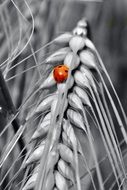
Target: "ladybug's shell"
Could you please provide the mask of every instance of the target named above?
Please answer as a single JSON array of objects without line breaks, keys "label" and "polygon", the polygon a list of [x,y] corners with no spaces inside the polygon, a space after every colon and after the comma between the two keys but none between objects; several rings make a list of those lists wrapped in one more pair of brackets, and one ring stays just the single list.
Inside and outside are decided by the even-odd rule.
[{"label": "ladybug's shell", "polygon": [[68,75],[69,68],[65,65],[58,65],[60,66],[56,66],[54,69],[53,74],[54,78],[57,83],[61,83],[65,81],[67,79]]}]

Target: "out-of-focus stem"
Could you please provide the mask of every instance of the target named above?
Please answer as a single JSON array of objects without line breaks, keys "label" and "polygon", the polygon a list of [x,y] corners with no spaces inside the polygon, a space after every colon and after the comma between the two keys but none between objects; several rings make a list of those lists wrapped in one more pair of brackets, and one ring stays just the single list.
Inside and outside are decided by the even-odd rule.
[{"label": "out-of-focus stem", "polygon": [[[8,108],[8,113],[11,114],[15,115],[16,113],[16,109],[14,105],[10,94],[6,83],[2,74],[2,72],[0,69],[0,88],[3,96],[6,102],[7,110]],[[12,125],[15,133],[17,132],[20,126],[18,118],[16,118],[12,121]],[[19,140],[19,146],[21,150],[25,147],[25,144],[23,140],[23,139],[22,135]],[[25,155],[27,151],[26,150],[25,148],[24,151],[23,150],[22,155]]]}]

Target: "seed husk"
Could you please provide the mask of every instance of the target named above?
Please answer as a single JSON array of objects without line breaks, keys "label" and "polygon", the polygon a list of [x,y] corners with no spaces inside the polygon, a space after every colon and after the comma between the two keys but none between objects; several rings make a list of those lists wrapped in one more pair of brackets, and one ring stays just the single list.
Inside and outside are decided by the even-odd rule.
[{"label": "seed husk", "polygon": [[70,122],[71,123],[75,126],[82,130],[86,133],[86,131],[83,119],[82,115],[78,112],[75,111],[71,109],[68,109],[67,112],[67,116]]},{"label": "seed husk", "polygon": [[65,132],[63,130],[62,134],[62,138],[63,144],[65,144],[67,146],[72,149],[72,144],[69,138]]},{"label": "seed husk", "polygon": [[86,37],[87,33],[87,30],[83,28],[79,27],[77,27],[73,30],[73,34],[76,35],[84,37]]},{"label": "seed husk", "polygon": [[57,171],[55,171],[55,177],[56,187],[60,190],[68,190],[68,187],[66,179]]},{"label": "seed husk", "polygon": [[43,119],[43,120],[34,133],[31,138],[33,140],[37,139],[38,138],[43,138],[47,133],[49,129],[51,116],[51,112],[47,113],[49,114],[46,114],[44,118]]},{"label": "seed husk", "polygon": [[91,69],[92,67],[92,69],[96,69],[97,65],[95,58],[91,52],[87,50],[83,50],[82,52],[81,50],[79,57],[80,55],[80,59],[82,63],[83,64],[87,67]]},{"label": "seed husk", "polygon": [[81,71],[77,70],[74,74],[74,80],[77,85],[78,86],[84,89],[89,89],[90,87],[90,86],[89,82],[87,78],[83,76],[83,73]]},{"label": "seed husk", "polygon": [[83,107],[82,102],[78,96],[77,97],[77,93],[76,95],[73,91],[73,93],[70,93],[68,96],[69,103],[70,105],[73,109],[83,111],[84,108]]},{"label": "seed husk", "polygon": [[58,170],[64,178],[68,178],[67,179],[72,181],[74,185],[74,172],[70,166],[64,161],[61,159],[60,159],[58,163]]},{"label": "seed husk", "polygon": [[47,89],[56,85],[56,82],[53,76],[53,72],[51,72],[47,78],[45,80],[40,86],[39,89]]},{"label": "seed husk", "polygon": [[50,125],[50,120],[45,120],[47,121],[42,122],[38,128],[36,130],[32,136],[31,139],[34,140],[38,138],[42,138],[45,137],[48,132]]},{"label": "seed husk", "polygon": [[43,112],[51,108],[52,101],[57,98],[57,95],[56,94],[52,94],[50,95],[42,100],[42,101],[37,107],[35,110],[35,113],[42,112]]},{"label": "seed husk", "polygon": [[65,60],[66,55],[70,50],[70,48],[68,47],[64,47],[66,48],[62,48],[51,55],[46,59],[46,63],[48,64],[52,64],[53,65],[60,62],[63,62],[64,58]]},{"label": "seed husk", "polygon": [[30,156],[26,161],[26,165],[32,164],[33,163],[39,161],[43,153],[44,148],[45,144],[45,142],[42,142],[39,146],[39,147],[34,150],[33,153],[32,152]]},{"label": "seed husk", "polygon": [[69,43],[70,39],[72,38],[72,34],[68,32],[63,34],[62,34],[56,38],[54,40],[55,43],[61,45],[63,45]]},{"label": "seed husk", "polygon": [[82,102],[85,106],[91,107],[91,104],[87,93],[81,88],[77,86],[75,86],[74,89],[75,93],[78,95]]},{"label": "seed husk", "polygon": [[66,56],[64,60],[64,64],[68,66],[70,69],[70,66],[72,70],[76,69],[79,65],[80,64],[80,60],[78,56],[79,55],[75,55],[75,61],[74,61],[72,66],[72,62],[74,54],[73,52],[69,52]]},{"label": "seed husk", "polygon": [[72,150],[70,148],[63,144],[59,144],[59,146],[58,147],[61,158],[68,163],[71,164],[72,167],[75,168],[74,160],[74,156]]},{"label": "seed husk", "polygon": [[85,44],[85,39],[82,37],[75,35],[77,36],[72,37],[69,43],[69,45],[73,52],[76,53],[80,50],[84,48]]},{"label": "seed husk", "polygon": [[82,65],[80,66],[80,70],[83,74],[83,76],[89,80],[89,83],[96,93],[97,91],[97,89],[93,78],[91,73],[87,68]]},{"label": "seed husk", "polygon": [[72,144],[73,146],[77,146],[77,141],[72,125],[70,124],[71,123],[66,120],[64,120],[63,127],[63,128],[65,132],[66,135],[67,133],[67,138],[70,138],[68,139]]}]

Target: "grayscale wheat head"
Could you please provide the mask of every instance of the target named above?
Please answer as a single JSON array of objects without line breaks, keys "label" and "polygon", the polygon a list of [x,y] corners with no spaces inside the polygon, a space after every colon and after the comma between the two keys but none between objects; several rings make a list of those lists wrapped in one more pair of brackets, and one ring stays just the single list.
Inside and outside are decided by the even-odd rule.
[{"label": "grayscale wheat head", "polygon": [[[57,44],[62,47],[57,51],[49,56],[45,61],[45,64],[51,65],[52,68],[59,64],[66,65],[69,69],[68,77],[67,80],[61,83],[57,83],[54,78],[52,70],[44,81],[39,87],[40,92],[49,88],[49,92],[44,98],[40,98],[37,104],[27,116],[26,121],[26,126],[34,117],[41,113],[42,117],[35,131],[30,140],[30,143],[33,143],[33,147],[28,154],[23,164],[23,168],[30,170],[32,168],[31,174],[27,181],[23,186],[22,190],[27,190],[33,188],[36,190],[46,189],[44,190],[60,189],[58,190],[75,189],[80,190],[88,187],[91,183],[94,189],[99,189],[104,190],[104,180],[102,176],[102,172],[99,165],[99,162],[94,143],[94,138],[92,134],[92,128],[96,127],[99,132],[103,142],[111,168],[111,173],[114,177],[115,182],[119,188],[121,184],[123,188],[127,186],[123,182],[126,178],[126,172],[122,154],[115,130],[114,124],[110,112],[109,114],[108,104],[105,97],[105,92],[107,95],[110,103],[124,139],[127,142],[126,132],[124,126],[126,123],[126,118],[124,114],[124,122],[121,118],[105,83],[103,76],[105,73],[112,87],[112,84],[99,55],[94,45],[87,37],[87,23],[85,19],[80,20],[77,25],[77,26],[72,33],[65,33],[54,39],[53,43]],[[86,154],[83,150],[82,143],[79,135],[78,134],[79,130],[82,135],[82,141],[87,138],[89,150],[89,156],[91,160],[88,160]],[[94,177],[90,163],[91,161],[95,168],[98,184],[94,182]],[[82,176],[87,172],[87,182],[83,183]],[[89,116],[91,116],[93,123],[89,123]],[[50,87],[54,89],[52,93]]]},{"label": "grayscale wheat head", "polygon": [[[46,25],[46,17],[50,9],[51,1],[44,0],[41,6],[35,2],[31,1],[31,10],[26,0],[23,4],[27,7],[26,11],[21,5],[21,11],[15,2],[11,1],[15,8],[11,14],[15,16],[15,9],[22,18],[18,17],[18,24],[24,26],[20,33],[24,35],[22,41],[20,38],[13,54],[9,52],[11,56],[1,64],[4,81],[16,81],[17,88],[20,88],[19,83],[23,83],[25,86],[20,96],[22,100],[17,100],[18,111],[11,105],[14,109],[9,110],[8,118],[8,122],[4,124],[4,128],[0,132],[0,138],[4,142],[0,146],[0,150],[4,144],[8,145],[2,150],[0,164],[0,186],[5,190],[10,189],[29,190],[33,189],[38,190],[84,190],[112,190],[116,189],[123,190],[127,189],[126,180],[126,156],[127,134],[126,130],[127,124],[127,119],[125,113],[106,69],[96,48],[90,38],[88,22],[85,18],[80,20],[72,32],[64,32],[47,44],[48,38],[45,34],[43,41],[46,45],[36,51],[32,47],[38,46],[41,35],[41,22]],[[55,78],[55,68],[66,68],[66,77],[60,81]],[[31,56],[36,64],[29,68],[26,66],[25,61],[31,62]],[[119,128],[120,134],[122,137],[122,141],[119,140],[116,131],[116,124]],[[6,57],[3,52],[9,45],[5,43],[2,49],[1,57]],[[51,45],[55,46],[47,55],[45,49]],[[4,19],[2,19],[6,35],[8,38],[8,30],[12,30],[5,27]],[[23,73],[27,74],[18,81],[16,77]],[[40,52],[39,56],[40,63],[37,62],[36,52]],[[16,126],[20,123],[17,118],[18,114],[23,124]],[[17,90],[14,94],[14,99],[19,96]],[[28,73],[29,69],[35,69],[35,72]],[[40,8],[38,17],[36,6]],[[20,58],[21,53],[25,55],[24,59]],[[13,71],[12,76],[8,77],[10,71]],[[24,98],[24,92],[28,87],[28,90]],[[13,36],[18,32],[15,29]],[[8,128],[13,125],[14,131],[10,128]],[[16,58],[17,63],[12,64]],[[3,112],[2,107],[0,107],[0,112]],[[26,56],[29,50],[31,53]],[[22,20],[25,19],[25,25]],[[28,23],[32,20],[32,24]],[[14,42],[10,45],[14,46]],[[8,165],[13,160],[12,164]],[[22,67],[21,63],[24,63]]]}]

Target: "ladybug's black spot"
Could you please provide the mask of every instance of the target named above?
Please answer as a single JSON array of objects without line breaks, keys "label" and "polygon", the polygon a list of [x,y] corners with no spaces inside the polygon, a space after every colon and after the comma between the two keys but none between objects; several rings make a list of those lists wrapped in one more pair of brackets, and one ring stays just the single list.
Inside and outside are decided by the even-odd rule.
[{"label": "ladybug's black spot", "polygon": [[63,66],[58,66],[58,68],[61,68]]},{"label": "ladybug's black spot", "polygon": [[68,71],[69,70],[65,70],[66,74]]}]

